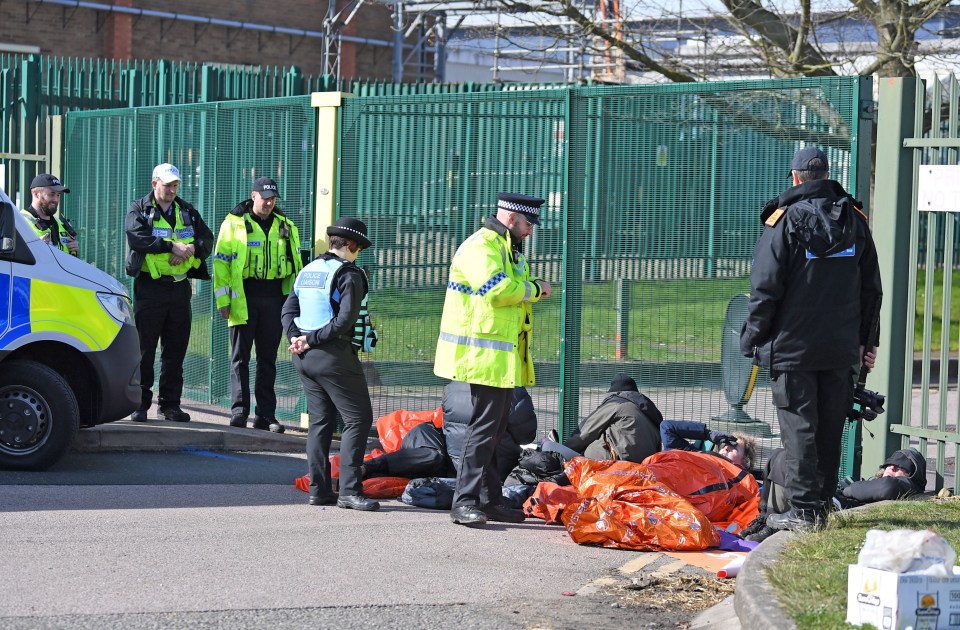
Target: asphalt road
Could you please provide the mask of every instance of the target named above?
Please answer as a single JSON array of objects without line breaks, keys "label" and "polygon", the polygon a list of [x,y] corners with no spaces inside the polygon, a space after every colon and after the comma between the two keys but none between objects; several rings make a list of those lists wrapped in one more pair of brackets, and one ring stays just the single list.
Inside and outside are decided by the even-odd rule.
[{"label": "asphalt road", "polygon": [[306,494],[293,488],[293,479],[305,472],[304,456],[269,453],[73,453],[47,473],[0,472],[0,579],[4,585],[0,606],[0,627],[7,628],[324,628],[588,628],[682,627],[696,613],[677,611],[667,614],[625,602],[614,586],[585,589],[607,575],[612,583],[627,581],[617,570],[640,554],[573,544],[563,529],[537,521],[472,529],[452,525],[446,512],[423,510],[389,500],[376,514],[307,506]]}]

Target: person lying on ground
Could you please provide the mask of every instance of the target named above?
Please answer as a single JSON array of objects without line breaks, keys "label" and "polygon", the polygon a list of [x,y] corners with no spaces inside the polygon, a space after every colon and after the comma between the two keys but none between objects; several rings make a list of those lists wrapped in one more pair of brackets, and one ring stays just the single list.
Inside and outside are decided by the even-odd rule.
[{"label": "person lying on ground", "polygon": [[[748,471],[752,469],[756,456],[756,442],[754,438],[738,432],[732,434],[710,430],[705,423],[691,421],[665,420],[660,425],[660,436],[664,450],[679,450],[699,452],[710,450],[726,458],[735,464]],[[708,449],[708,442],[712,444],[712,448]]]},{"label": "person lying on ground", "polygon": [[447,453],[443,432],[431,422],[424,422],[413,427],[404,437],[398,450],[365,461],[361,467],[362,479],[384,476],[401,477],[411,479],[425,477],[448,477],[453,475],[453,468]]},{"label": "person lying on ground", "polygon": [[[897,450],[887,458],[873,478],[848,483],[836,492],[833,503],[835,509],[845,509],[879,501],[901,499],[924,492],[926,485],[926,461],[920,452],[913,448]],[[740,534],[747,540],[759,542],[774,534],[777,530],[766,525],[765,519],[768,514],[782,513],[790,507],[786,496],[785,471],[786,450],[779,448],[774,451],[765,466],[760,505],[760,516]]]},{"label": "person lying on ground", "polygon": [[660,450],[659,426],[663,419],[662,414],[648,397],[638,391],[637,383],[633,378],[621,373],[614,376],[607,394],[596,409],[580,423],[578,430],[562,442],[567,448],[590,459],[639,462]]}]

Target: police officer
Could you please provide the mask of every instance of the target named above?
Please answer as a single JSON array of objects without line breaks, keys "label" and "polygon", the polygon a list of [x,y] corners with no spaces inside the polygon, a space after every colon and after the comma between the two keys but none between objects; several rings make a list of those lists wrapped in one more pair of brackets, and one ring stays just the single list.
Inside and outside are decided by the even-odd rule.
[{"label": "police officer", "polygon": [[214,295],[220,315],[228,321],[232,354],[231,373],[232,416],[230,424],[235,427],[246,427],[250,408],[249,367],[252,346],[256,346],[256,369],[255,384],[256,410],[253,428],[283,433],[285,428],[276,419],[276,358],[283,332],[280,316],[284,302],[302,265],[299,255],[300,244],[297,226],[275,206],[280,197],[277,184],[273,179],[262,177],[254,181],[250,198],[239,203],[226,217],[220,227],[214,255]]},{"label": "police officer", "polygon": [[754,251],[748,315],[741,334],[741,350],[758,364],[770,368],[772,400],[777,409],[785,453],[785,471],[790,510],[768,516],[767,525],[776,530],[810,531],[821,527],[837,485],[844,421],[853,401],[854,367],[872,367],[881,289],[876,249],[861,205],[846,192],[839,183],[830,179],[828,157],[814,146],[797,151],[790,166],[793,186],[766,204],[761,213],[764,229]]},{"label": "police officer", "polygon": [[152,402],[154,377],[154,361],[158,342],[162,344],[158,401],[160,419],[187,423],[191,417],[180,409],[183,381],[183,364],[190,336],[192,315],[191,306],[192,289],[188,279],[210,279],[204,260],[211,254],[214,242],[212,233],[194,207],[177,195],[181,175],[175,165],[163,163],[153,169],[151,194],[130,203],[125,220],[125,232],[130,249],[125,266],[126,273],[134,278],[134,315],[141,348],[141,407],[130,416],[133,421],[145,422]]},{"label": "police officer", "polygon": [[32,199],[31,205],[20,211],[43,241],[71,255],[78,256],[78,245],[77,234],[69,220],[57,212],[62,194],[69,193],[69,189],[54,175],[44,173],[36,176],[32,181],[30,187]]},{"label": "police officer", "polygon": [[[355,328],[365,304],[369,283],[363,271],[354,264],[360,252],[371,246],[365,223],[353,218],[341,218],[326,230],[329,240],[329,250],[301,270],[283,307],[282,322],[288,336],[294,365],[300,376],[306,393],[310,425],[307,444],[307,453],[310,476],[310,505],[336,505],[341,508],[371,511],[379,509],[379,503],[363,495],[360,469],[365,452],[366,440],[373,422],[371,400],[358,355],[357,336],[363,337],[366,333]],[[341,435],[339,498],[332,493],[329,453],[338,411],[345,424]]]},{"label": "police officer", "polygon": [[533,233],[533,225],[539,225],[541,198],[511,193],[499,193],[496,215],[487,219],[482,228],[460,245],[451,263],[433,372],[442,378],[469,383],[473,405],[464,444],[451,516],[453,523],[482,527],[488,519],[505,522],[522,522],[523,512],[503,507],[501,482],[497,470],[496,447],[506,429],[514,387],[534,385],[534,367],[530,347],[533,303],[550,296],[552,289],[548,281],[531,277],[529,266],[521,251],[521,242]]}]

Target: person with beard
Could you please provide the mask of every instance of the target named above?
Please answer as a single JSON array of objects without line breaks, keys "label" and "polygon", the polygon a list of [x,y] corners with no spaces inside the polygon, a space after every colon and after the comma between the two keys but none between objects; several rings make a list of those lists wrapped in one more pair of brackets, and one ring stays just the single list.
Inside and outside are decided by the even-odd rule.
[{"label": "person with beard", "polygon": [[78,256],[79,247],[76,232],[68,220],[57,212],[62,195],[71,192],[55,175],[42,173],[33,178],[30,188],[32,200],[31,205],[20,211],[44,242],[74,256]]},{"label": "person with beard", "polygon": [[514,387],[532,386],[535,382],[531,344],[533,304],[551,295],[552,287],[546,280],[533,277],[520,245],[540,223],[540,213],[544,198],[501,192],[497,197],[497,213],[486,220],[483,226],[459,246],[451,263],[436,352],[434,371],[437,376],[470,384],[471,414],[465,438],[451,516],[453,523],[474,527],[483,525],[489,520],[515,523],[524,521],[523,511],[506,508],[502,503],[502,483],[496,467],[496,447],[506,431]]},{"label": "person with beard", "polygon": [[210,280],[210,274],[205,262],[215,246],[213,235],[196,208],[178,195],[181,180],[179,170],[169,162],[154,167],[151,181],[152,191],[144,197],[132,201],[126,214],[124,226],[129,249],[125,265],[125,272],[134,278],[134,317],[140,341],[142,402],[140,408],[130,416],[133,421],[146,423],[153,396],[154,364],[158,343],[162,348],[160,363],[158,403],[158,417],[167,421],[188,422],[191,416],[180,408],[183,385],[183,364],[187,351],[191,332],[192,312],[191,303],[193,292],[190,279]]},{"label": "person with beard", "polygon": [[772,401],[777,410],[785,456],[785,478],[790,510],[769,514],[766,524],[776,530],[812,531],[821,528],[838,483],[843,428],[847,413],[852,408],[856,368],[871,369],[877,341],[876,324],[882,290],[876,248],[861,204],[830,178],[828,157],[813,146],[797,150],[790,169],[793,186],[765,204],[760,217],[764,227],[754,251],[748,312],[740,337],[742,353],[770,371]]}]

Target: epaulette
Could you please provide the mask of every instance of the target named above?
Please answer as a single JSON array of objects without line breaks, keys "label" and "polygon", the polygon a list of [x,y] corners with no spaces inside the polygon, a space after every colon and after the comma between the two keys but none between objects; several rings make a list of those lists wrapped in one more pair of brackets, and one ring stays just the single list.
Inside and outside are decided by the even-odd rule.
[{"label": "epaulette", "polygon": [[766,226],[773,227],[776,225],[786,212],[786,208],[782,207],[775,209],[764,223]]}]

